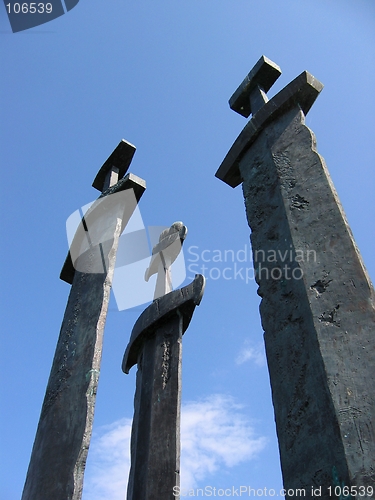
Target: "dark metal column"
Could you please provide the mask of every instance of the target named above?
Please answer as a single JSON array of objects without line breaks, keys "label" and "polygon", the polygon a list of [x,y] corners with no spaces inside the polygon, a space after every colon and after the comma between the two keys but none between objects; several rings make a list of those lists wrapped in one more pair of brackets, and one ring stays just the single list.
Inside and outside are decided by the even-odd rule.
[{"label": "dark metal column", "polygon": [[363,498],[374,498],[375,470],[375,390],[374,336],[375,327],[374,291],[322,157],[316,151],[315,137],[305,124],[305,116],[323,87],[309,72],[304,72],[269,101],[265,98],[253,108],[254,92],[264,95],[278,75],[280,68],[263,56],[230,100],[231,107],[245,116],[254,114],[233,145],[216,175],[232,187],[242,183],[248,221],[250,227],[256,279],[259,286],[258,293],[262,298],[260,309],[265,340],[284,484],[286,489],[305,488],[307,498],[313,496],[311,488],[321,488],[321,498],[335,498],[335,492],[342,492],[341,498],[355,497],[355,491]]}]

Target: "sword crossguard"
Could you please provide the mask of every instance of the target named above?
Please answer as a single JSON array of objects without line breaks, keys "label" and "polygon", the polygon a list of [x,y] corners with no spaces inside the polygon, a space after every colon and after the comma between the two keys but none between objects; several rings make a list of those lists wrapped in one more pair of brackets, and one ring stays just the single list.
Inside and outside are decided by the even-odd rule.
[{"label": "sword crossguard", "polygon": [[229,100],[230,108],[247,118],[252,113],[252,117],[231,147],[216,173],[216,177],[234,188],[243,182],[239,166],[240,161],[265,128],[276,119],[294,107],[298,107],[306,115],[323,88],[323,84],[307,71],[303,72],[268,101],[266,93],[281,74],[280,68],[266,57],[262,56]]}]

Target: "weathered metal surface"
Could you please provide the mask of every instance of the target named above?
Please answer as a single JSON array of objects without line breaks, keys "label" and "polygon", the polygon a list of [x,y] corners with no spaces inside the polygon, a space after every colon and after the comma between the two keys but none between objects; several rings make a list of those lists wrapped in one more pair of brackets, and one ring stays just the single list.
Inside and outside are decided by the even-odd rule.
[{"label": "weathered metal surface", "polygon": [[334,486],[332,472],[334,467],[346,486],[374,485],[375,434],[374,429],[375,402],[373,389],[375,370],[373,362],[375,318],[373,289],[364,268],[322,158],[314,151],[312,134],[305,125],[302,110],[294,108],[261,134],[240,163],[247,216],[252,232],[251,237],[257,282],[262,300],[260,308],[265,338],[285,488],[321,486],[328,496],[328,486]]},{"label": "weathered metal surface", "polygon": [[[374,381],[375,327],[374,290],[364,266],[323,159],[316,151],[315,136],[305,125],[305,117],[300,100],[305,97],[301,93],[297,101],[293,99],[281,111],[275,110],[277,118],[259,128],[255,139],[248,135],[250,144],[243,143],[238,165],[243,185],[246,213],[250,228],[256,280],[259,286],[258,293],[262,298],[260,307],[272,392],[284,485],[285,489],[305,488],[307,498],[313,498],[311,488],[321,488],[321,498],[328,499],[335,486],[366,487],[375,484],[375,404]],[[375,498],[366,490],[361,498]]]},{"label": "weathered metal surface", "polygon": [[131,444],[131,468],[129,476],[127,500],[179,499],[178,490],[173,488],[180,486],[180,427],[182,336],[188,327],[195,308],[200,303],[204,290],[205,281],[203,276],[197,275],[194,281],[184,288],[171,292],[156,300],[144,311],[135,324],[122,364],[123,371],[127,374],[134,363],[138,365]]},{"label": "weathered metal surface", "polygon": [[41,413],[23,493],[22,500],[79,500],[82,494],[84,470],[91,436],[102,349],[103,336],[119,239],[125,225],[136,205],[127,203],[128,197],[121,192],[125,189],[132,187],[137,195],[132,197],[138,201],[145,189],[145,182],[130,173],[127,177],[108,189],[99,199],[101,203],[94,205],[86,217],[89,230],[88,244],[86,249],[86,240],[82,238],[77,246],[77,258],[74,263],[76,269],[58,341]]}]

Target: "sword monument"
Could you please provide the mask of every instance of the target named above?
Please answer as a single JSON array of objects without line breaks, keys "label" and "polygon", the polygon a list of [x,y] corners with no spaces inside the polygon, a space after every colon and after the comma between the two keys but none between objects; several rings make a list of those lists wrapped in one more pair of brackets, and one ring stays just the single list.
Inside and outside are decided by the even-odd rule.
[{"label": "sword monument", "polygon": [[127,500],[169,500],[179,498],[177,487],[180,485],[180,419],[181,393],[182,337],[189,325],[195,308],[200,302],[204,292],[205,280],[202,275],[197,275],[192,283],[180,289],[172,291],[171,280],[171,266],[181,249],[187,230],[179,221],[161,233],[159,242],[154,248],[150,265],[145,274],[146,282],[152,274],[157,273],[155,296],[153,303],[143,312],[134,325],[129,343],[124,354],[122,369],[126,374],[134,364],[138,364],[131,442],[131,467],[129,476]]},{"label": "sword monument", "polygon": [[230,108],[246,117],[253,115],[232,146],[215,175],[233,188],[242,183],[247,218],[250,228],[256,280],[259,286],[258,293],[262,299],[260,308],[272,393],[284,486],[288,490],[305,489],[307,498],[374,498],[375,470],[375,366],[374,362],[375,328],[374,290],[349,227],[323,158],[317,153],[314,134],[305,126],[305,116],[323,87],[310,73],[304,72],[268,101],[266,93],[281,74],[280,68],[263,55],[230,99]]},{"label": "sword monument", "polygon": [[72,285],[58,341],[39,421],[23,493],[22,500],[79,500],[82,494],[84,470],[91,436],[101,359],[103,336],[119,239],[146,187],[145,181],[130,173],[125,176],[135,151],[135,147],[123,139],[98,172],[93,184],[102,194],[85,214],[77,230],[61,273],[60,277]]}]

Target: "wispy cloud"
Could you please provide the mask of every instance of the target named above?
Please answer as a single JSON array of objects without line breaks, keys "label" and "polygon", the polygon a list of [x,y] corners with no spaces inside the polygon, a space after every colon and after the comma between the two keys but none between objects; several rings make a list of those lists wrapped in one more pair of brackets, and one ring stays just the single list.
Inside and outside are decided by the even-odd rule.
[{"label": "wispy cloud", "polygon": [[89,457],[85,474],[83,500],[124,500],[126,497],[126,492],[128,477],[130,466],[130,451],[131,419],[121,419],[108,426],[102,426],[94,435],[90,446]]},{"label": "wispy cloud", "polygon": [[195,487],[200,481],[224,467],[232,467],[240,463],[255,457],[265,446],[267,440],[263,437],[256,437],[254,429],[249,423],[248,419],[241,413],[242,407],[234,402],[231,397],[220,395],[213,395],[203,400],[196,402],[190,402],[183,405],[181,423],[181,442],[182,446],[181,459],[181,486],[185,489]]},{"label": "wispy cloud", "polygon": [[247,339],[244,343],[242,348],[235,361],[238,366],[250,360],[254,362],[257,366],[261,367],[266,365],[266,358],[263,344],[259,344],[255,346],[250,343]]},{"label": "wispy cloud", "polygon": [[[182,405],[181,428],[181,486],[185,489],[196,487],[204,479],[224,468],[233,467],[242,462],[252,459],[264,449],[267,439],[263,437],[256,436],[254,428],[250,425],[249,421],[242,412],[243,408],[230,397],[221,395],[213,395],[205,399],[186,403]],[[130,419],[122,419],[98,430],[92,441],[86,473],[83,500],[124,500],[126,496],[126,489],[130,463],[129,457],[131,424]]]}]

